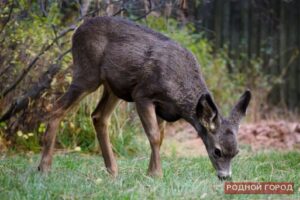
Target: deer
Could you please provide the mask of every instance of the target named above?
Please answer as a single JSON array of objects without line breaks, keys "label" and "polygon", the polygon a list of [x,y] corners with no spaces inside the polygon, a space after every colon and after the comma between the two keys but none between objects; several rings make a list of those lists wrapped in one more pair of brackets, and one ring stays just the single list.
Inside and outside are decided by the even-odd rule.
[{"label": "deer", "polygon": [[47,127],[42,139],[43,145],[41,159],[38,169],[42,172],[50,172],[56,136],[60,122],[82,99],[103,85],[103,91],[102,96],[91,116],[104,161],[107,172],[115,178],[118,174],[118,169],[108,132],[108,126],[112,112],[120,101],[133,102],[151,147],[151,153],[148,171],[148,176],[163,177],[160,155],[160,149],[164,136],[166,122],[174,122],[181,119],[192,125],[205,145],[208,155],[218,177],[223,180],[231,177],[231,160],[239,153],[237,138],[240,121],[245,115],[252,94],[248,89],[244,92],[231,111],[229,117],[222,116],[210,92],[200,71],[200,67],[194,55],[188,50],[164,35],[139,24],[117,17],[102,16],[86,19],[76,30],[72,37],[73,75],[69,88],[54,104],[47,119]]}]

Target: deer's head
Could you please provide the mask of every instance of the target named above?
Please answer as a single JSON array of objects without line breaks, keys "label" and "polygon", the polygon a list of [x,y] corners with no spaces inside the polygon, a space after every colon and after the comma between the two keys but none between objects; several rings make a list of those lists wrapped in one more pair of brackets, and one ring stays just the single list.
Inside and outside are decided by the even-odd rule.
[{"label": "deer's head", "polygon": [[209,94],[203,95],[200,98],[197,107],[198,128],[196,128],[205,145],[210,159],[213,165],[217,172],[217,176],[221,179],[231,178],[231,162],[232,158],[238,154],[239,150],[238,148],[237,137],[240,121],[244,117],[251,98],[251,93],[247,89],[233,108],[228,118],[224,118],[220,115],[218,110],[211,97]]}]

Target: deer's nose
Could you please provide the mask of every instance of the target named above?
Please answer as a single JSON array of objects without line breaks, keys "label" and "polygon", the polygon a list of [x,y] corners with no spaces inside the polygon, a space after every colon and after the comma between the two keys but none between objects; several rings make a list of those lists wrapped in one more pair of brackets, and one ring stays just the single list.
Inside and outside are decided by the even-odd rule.
[{"label": "deer's nose", "polygon": [[217,175],[220,180],[231,180],[231,171],[218,171]]}]

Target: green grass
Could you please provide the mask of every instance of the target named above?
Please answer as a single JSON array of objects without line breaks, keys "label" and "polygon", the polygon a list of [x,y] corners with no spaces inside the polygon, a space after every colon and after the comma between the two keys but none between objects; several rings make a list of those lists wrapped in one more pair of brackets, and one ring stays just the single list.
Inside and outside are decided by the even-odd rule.
[{"label": "green grass", "polygon": [[248,199],[300,199],[299,189],[300,185],[300,152],[262,152],[255,154],[245,150],[233,161],[233,181],[286,181],[295,183],[295,194],[291,195],[224,195],[223,188],[223,183],[216,178],[215,173],[207,157],[192,158],[162,157],[164,174],[164,178],[152,178],[145,175],[148,163],[148,156],[142,156],[134,158],[118,158],[119,172],[119,176],[114,180],[106,173],[101,156],[73,153],[56,155],[54,160],[52,172],[47,175],[42,175],[35,170],[39,159],[39,155],[2,155],[0,161],[0,199],[203,199],[218,199],[222,198],[227,199],[237,198]]}]

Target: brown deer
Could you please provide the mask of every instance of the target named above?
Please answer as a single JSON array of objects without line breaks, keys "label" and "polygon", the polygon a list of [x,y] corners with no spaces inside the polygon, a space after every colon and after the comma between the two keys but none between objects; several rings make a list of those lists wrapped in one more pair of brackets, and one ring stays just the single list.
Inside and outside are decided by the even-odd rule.
[{"label": "brown deer", "polygon": [[135,102],[137,111],[151,146],[151,154],[148,175],[162,176],[161,164],[159,151],[163,140],[165,121],[173,122],[179,119],[184,119],[192,125],[204,142],[210,159],[217,172],[218,177],[223,179],[231,176],[230,161],[238,153],[237,138],[238,127],[241,119],[244,116],[251,97],[250,91],[246,91],[235,106],[227,119],[222,117],[210,93],[200,72],[200,67],[192,53],[167,37],[142,26],[123,19],[110,17],[96,17],[85,21],[76,31],[73,36],[72,47],[74,70],[72,82],[67,92],[56,102],[50,115],[47,129],[43,138],[43,150],[39,170],[44,172],[49,170],[51,166],[53,150],[57,131],[60,122],[67,112],[86,96],[97,89],[101,84],[105,88],[100,101],[92,115],[93,122],[100,145],[106,168],[111,175],[116,176],[118,172],[116,161],[111,146],[107,128],[111,114],[121,99],[130,102]]}]

